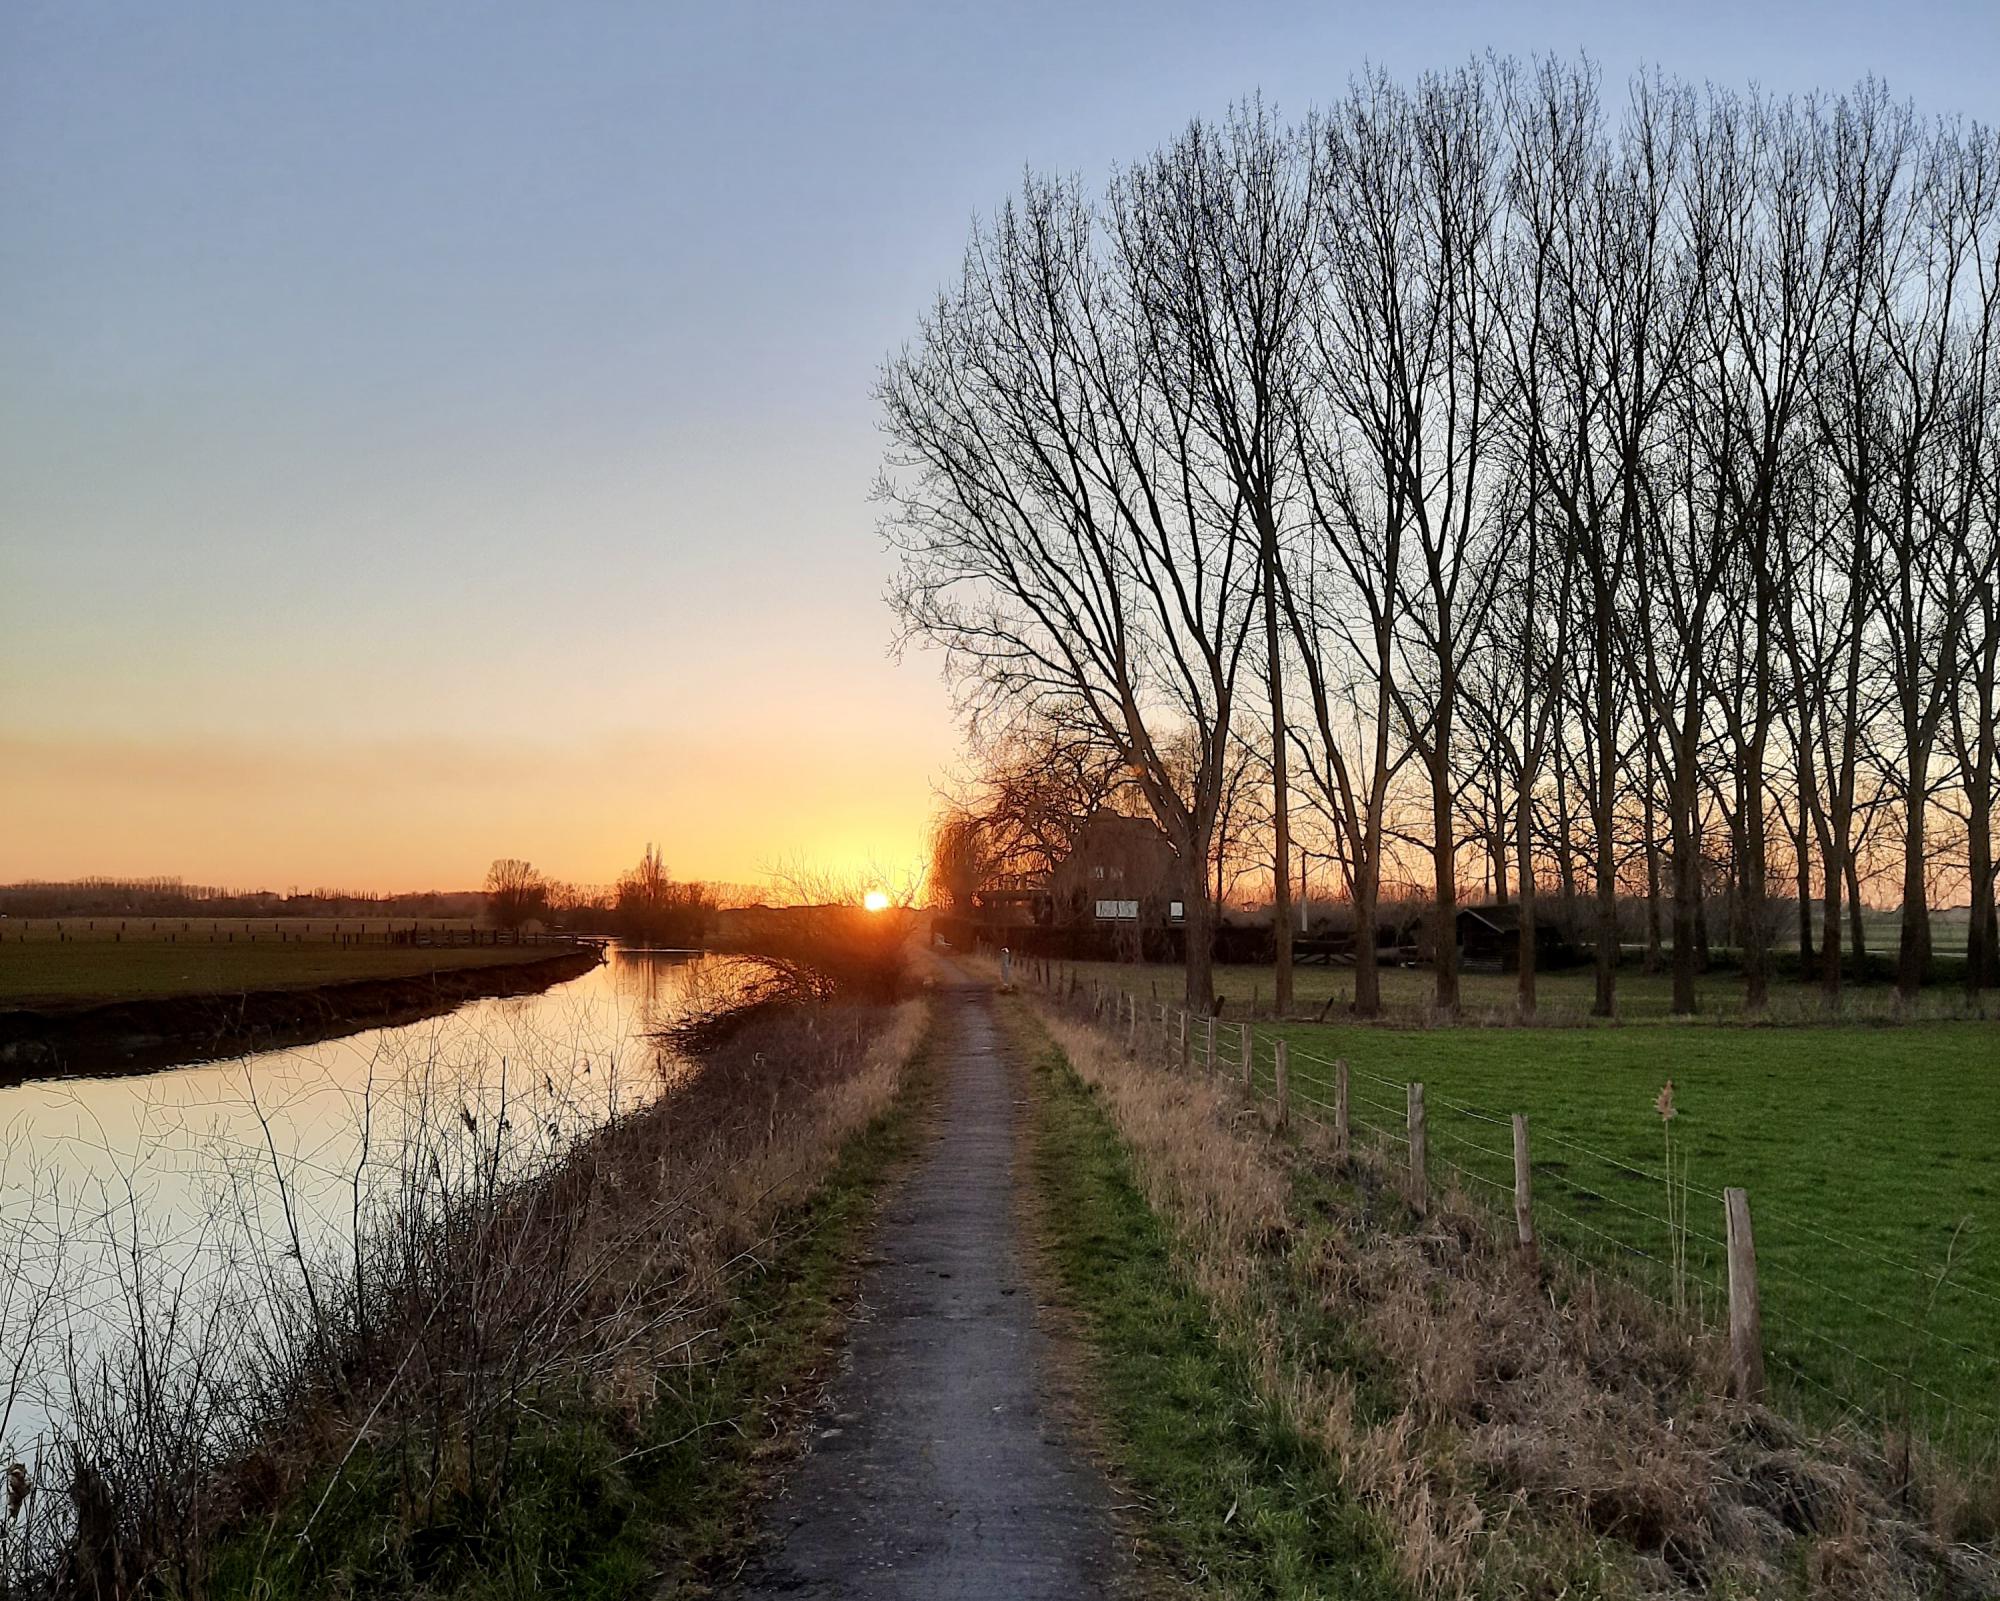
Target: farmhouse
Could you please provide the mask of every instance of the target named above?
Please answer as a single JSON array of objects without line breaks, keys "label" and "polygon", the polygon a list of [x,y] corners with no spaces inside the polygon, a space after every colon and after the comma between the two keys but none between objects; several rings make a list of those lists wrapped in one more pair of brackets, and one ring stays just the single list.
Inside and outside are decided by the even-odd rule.
[{"label": "farmhouse", "polygon": [[1151,821],[1100,808],[1079,829],[1069,855],[1056,865],[1049,877],[1048,894],[1053,921],[1063,924],[1154,929],[1181,925],[1185,914],[1183,872],[1167,835]]}]

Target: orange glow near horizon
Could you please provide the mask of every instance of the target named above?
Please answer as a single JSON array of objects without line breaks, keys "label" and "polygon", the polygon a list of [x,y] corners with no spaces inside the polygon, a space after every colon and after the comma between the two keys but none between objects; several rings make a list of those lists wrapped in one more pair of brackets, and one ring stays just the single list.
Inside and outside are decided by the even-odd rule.
[{"label": "orange glow near horizon", "polygon": [[864,897],[863,904],[866,910],[872,913],[877,913],[887,910],[891,904],[889,895],[883,890],[875,889],[867,892]]},{"label": "orange glow near horizon", "polygon": [[[868,758],[850,757],[848,743],[803,727],[787,707],[766,708],[758,738],[732,745],[702,730],[544,740],[410,737],[327,741],[317,747],[280,739],[19,733],[0,727],[0,880],[164,876],[235,891],[330,888],[360,893],[477,890],[493,858],[517,855],[558,881],[609,885],[655,840],[675,877],[745,887],[771,900],[825,895],[796,885],[900,883],[921,862],[933,774],[949,754],[945,729],[895,741],[870,713],[849,718],[868,733]],[[799,771],[815,775],[809,796],[800,795]]]}]

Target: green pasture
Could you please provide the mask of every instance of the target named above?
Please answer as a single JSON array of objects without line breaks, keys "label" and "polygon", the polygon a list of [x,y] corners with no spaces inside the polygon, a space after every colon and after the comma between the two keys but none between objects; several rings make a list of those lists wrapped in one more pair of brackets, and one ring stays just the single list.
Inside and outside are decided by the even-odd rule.
[{"label": "green pasture", "polygon": [[[1820,1413],[1852,1409],[1874,1424],[1910,1416],[1936,1435],[1988,1456],[2000,1440],[2000,1031],[1981,1021],[1769,1026],[1664,1021],[1571,1028],[1255,1023],[1254,1071],[1261,1094],[1271,1093],[1275,1038],[1287,1040],[1296,1111],[1330,1122],[1335,1059],[1350,1062],[1355,1132],[1404,1162],[1408,1081],[1426,1084],[1431,1171],[1512,1218],[1511,1113],[1529,1115],[1538,1227],[1550,1247],[1595,1266],[1614,1265],[1669,1301],[1678,1293],[1694,1313],[1715,1318],[1725,1305],[1722,1188],[1746,1188],[1754,1221],[1771,1376]],[[1676,1274],[1666,1175],[1667,1133],[1655,1101],[1669,1078],[1674,1082],[1673,1160],[1685,1183],[1671,1203],[1685,1218],[1685,1271]],[[1145,1003],[1159,969],[1105,969]],[[1226,1070],[1240,1062],[1238,1026],[1225,1009],[1217,1051]],[[1253,970],[1231,970],[1223,992],[1234,993]],[[1404,995],[1428,974],[1395,974]]]}]

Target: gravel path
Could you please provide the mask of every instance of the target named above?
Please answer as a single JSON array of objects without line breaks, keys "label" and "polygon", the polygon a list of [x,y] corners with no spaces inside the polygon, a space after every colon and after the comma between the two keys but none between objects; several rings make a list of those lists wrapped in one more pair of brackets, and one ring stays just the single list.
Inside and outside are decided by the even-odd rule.
[{"label": "gravel path", "polygon": [[1050,1354],[1016,1238],[1017,1126],[1026,1077],[995,1025],[988,990],[968,984],[939,993],[937,1063],[947,1079],[925,1154],[886,1208],[830,1410],[817,1418],[810,1454],[766,1513],[766,1552],[737,1597],[921,1597],[939,1601],[1108,1597],[1118,1562],[1107,1486],[1076,1446],[1047,1387]]}]

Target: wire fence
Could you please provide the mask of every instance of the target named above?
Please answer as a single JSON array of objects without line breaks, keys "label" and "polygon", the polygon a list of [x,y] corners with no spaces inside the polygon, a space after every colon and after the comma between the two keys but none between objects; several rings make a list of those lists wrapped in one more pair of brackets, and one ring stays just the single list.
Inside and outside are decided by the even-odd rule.
[{"label": "wire fence", "polygon": [[[1730,1195],[1694,1180],[1665,1137],[1659,1167],[1650,1167],[1543,1125],[1521,1130],[1518,1161],[1514,1109],[1469,1103],[1304,1047],[1285,1030],[1194,1015],[1080,973],[1066,963],[1028,962],[1028,980],[1075,1016],[1109,1030],[1132,1054],[1212,1074],[1234,1084],[1281,1126],[1294,1118],[1330,1134],[1336,1151],[1369,1155],[1402,1181],[1415,1206],[1447,1184],[1516,1245],[1531,1230],[1533,1251],[1552,1253],[1583,1274],[1613,1273],[1663,1306],[1730,1339],[1737,1382],[1762,1385],[1766,1357],[1783,1398],[1808,1416],[1918,1434],[1952,1451],[1988,1460],[2000,1451],[2000,1338],[2000,1306],[2000,1287],[1955,1261],[1952,1245],[1938,1261],[1896,1251],[1778,1205],[1758,1204],[1751,1238],[1750,1197],[1741,1193],[1741,1231],[1729,1226]],[[1745,1349],[1740,1320],[1747,1304],[1754,1352]],[[1900,1305],[1885,1284],[1908,1291]],[[1740,1364],[1755,1355],[1755,1377]]]}]

